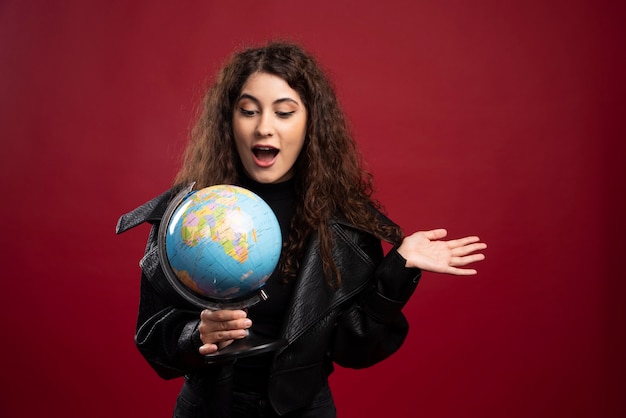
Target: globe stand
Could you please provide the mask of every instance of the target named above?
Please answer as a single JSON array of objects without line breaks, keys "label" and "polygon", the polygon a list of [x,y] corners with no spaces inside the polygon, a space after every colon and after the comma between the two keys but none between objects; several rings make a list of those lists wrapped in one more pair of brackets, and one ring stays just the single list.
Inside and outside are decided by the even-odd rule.
[{"label": "globe stand", "polygon": [[[171,266],[166,252],[166,241],[170,220],[183,201],[193,193],[194,182],[177,194],[168,205],[162,219],[157,236],[159,259],[169,285],[186,303],[201,309],[220,310],[229,310],[244,309],[268,299],[268,295],[262,288],[251,294],[239,299],[229,300],[217,300],[202,296],[190,290],[178,277]],[[205,355],[205,361],[209,364],[226,362],[245,357],[262,354],[278,350],[287,344],[286,340],[266,337],[249,331],[245,338],[235,340],[230,344],[214,353]]]},{"label": "globe stand", "polygon": [[[244,338],[235,340],[230,344],[214,353],[210,354],[204,356],[206,364],[213,364],[231,361],[236,359],[273,352],[278,350],[287,344],[286,340],[267,337],[248,331],[248,335]],[[266,292],[261,289],[253,295],[241,301],[221,302],[211,302],[207,301],[203,304],[198,299],[193,302],[199,306],[214,310],[223,309],[244,309],[269,298]]]},{"label": "globe stand", "polygon": [[205,362],[209,364],[225,362],[240,358],[276,351],[286,345],[286,341],[282,339],[275,339],[262,336],[249,332],[247,336],[242,339],[236,340],[227,346],[215,353],[205,355]]}]

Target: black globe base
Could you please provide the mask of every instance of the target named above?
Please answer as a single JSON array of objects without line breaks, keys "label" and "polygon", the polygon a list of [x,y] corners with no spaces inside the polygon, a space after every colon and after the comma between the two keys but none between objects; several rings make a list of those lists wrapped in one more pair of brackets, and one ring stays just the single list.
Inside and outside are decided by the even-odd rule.
[{"label": "black globe base", "polygon": [[209,364],[216,363],[220,363],[250,356],[262,354],[278,350],[287,344],[286,340],[282,339],[278,339],[261,336],[250,332],[246,337],[232,342],[231,344],[216,352],[211,354],[205,355],[205,362]]}]

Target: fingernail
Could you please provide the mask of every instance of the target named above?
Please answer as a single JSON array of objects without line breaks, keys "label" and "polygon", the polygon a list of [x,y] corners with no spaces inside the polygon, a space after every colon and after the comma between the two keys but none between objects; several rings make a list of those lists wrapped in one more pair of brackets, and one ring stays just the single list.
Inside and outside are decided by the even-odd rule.
[{"label": "fingernail", "polygon": [[250,319],[246,319],[244,322],[244,326],[246,327],[250,327],[252,325],[252,321]]}]

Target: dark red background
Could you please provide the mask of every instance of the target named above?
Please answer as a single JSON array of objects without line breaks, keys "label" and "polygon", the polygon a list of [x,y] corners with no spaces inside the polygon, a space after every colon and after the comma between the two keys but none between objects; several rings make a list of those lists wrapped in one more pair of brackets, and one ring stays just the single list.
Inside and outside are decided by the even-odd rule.
[{"label": "dark red background", "polygon": [[478,233],[490,246],[477,278],[457,278],[427,274],[406,309],[412,332],[401,350],[388,360],[367,370],[338,370],[331,380],[341,417],[388,416],[459,417],[626,417],[626,275],[623,270],[625,223],[625,109],[624,2],[612,1],[488,0],[329,2],[240,1],[234,2],[62,1],[0,1],[0,136],[2,288],[0,292],[3,365],[0,416],[169,417],[180,381],[161,381],[137,353],[133,341],[139,282],[139,263],[148,229],[144,226],[118,237],[113,233],[118,216],[167,188],[176,170],[194,108],[206,81],[231,51],[243,44],[280,36],[302,42],[328,68],[377,184],[378,195],[391,216],[408,231],[446,226],[453,237]]}]

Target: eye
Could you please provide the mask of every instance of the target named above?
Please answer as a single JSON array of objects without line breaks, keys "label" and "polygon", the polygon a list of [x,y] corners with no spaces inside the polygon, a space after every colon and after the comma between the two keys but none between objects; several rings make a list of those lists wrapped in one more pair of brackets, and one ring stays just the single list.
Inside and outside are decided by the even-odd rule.
[{"label": "eye", "polygon": [[239,109],[241,114],[246,117],[252,117],[258,112],[255,110],[251,110],[243,108],[241,108]]},{"label": "eye", "polygon": [[277,111],[274,113],[280,118],[281,118],[285,119],[290,117],[295,113],[295,109],[294,111],[285,112]]}]

